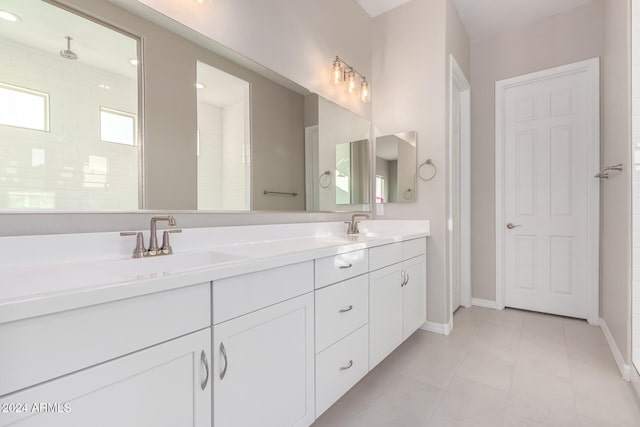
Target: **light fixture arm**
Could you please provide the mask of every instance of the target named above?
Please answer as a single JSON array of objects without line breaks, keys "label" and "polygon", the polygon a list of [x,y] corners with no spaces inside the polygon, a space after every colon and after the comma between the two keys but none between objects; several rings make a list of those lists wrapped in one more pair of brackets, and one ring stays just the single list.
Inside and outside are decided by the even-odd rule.
[{"label": "light fixture arm", "polygon": [[366,77],[356,69],[338,56],[336,56],[336,58],[334,62],[337,62],[343,65],[343,69],[345,73],[348,72],[353,72],[358,76],[364,80],[366,80]]}]

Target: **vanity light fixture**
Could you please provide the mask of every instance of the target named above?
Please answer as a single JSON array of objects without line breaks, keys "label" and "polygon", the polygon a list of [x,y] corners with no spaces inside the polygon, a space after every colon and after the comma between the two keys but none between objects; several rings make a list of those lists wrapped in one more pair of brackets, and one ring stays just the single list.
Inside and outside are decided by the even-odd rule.
[{"label": "vanity light fixture", "polygon": [[0,19],[10,22],[17,22],[22,20],[19,16],[12,13],[4,10],[0,10]]},{"label": "vanity light fixture", "polygon": [[369,85],[365,77],[363,80],[361,84],[361,97],[362,101],[366,103],[370,101]]},{"label": "vanity light fixture", "polygon": [[206,88],[206,85],[202,83],[198,82],[197,83],[196,81],[195,86],[197,89],[201,89]]},{"label": "vanity light fixture", "polygon": [[337,56],[336,57],[332,65],[332,83],[335,85],[339,85],[346,81],[348,90],[351,95],[357,91],[357,83],[358,77],[361,78],[360,91],[361,100],[366,103],[370,101],[370,91],[369,84],[365,76],[364,76],[354,68],[345,62]]}]

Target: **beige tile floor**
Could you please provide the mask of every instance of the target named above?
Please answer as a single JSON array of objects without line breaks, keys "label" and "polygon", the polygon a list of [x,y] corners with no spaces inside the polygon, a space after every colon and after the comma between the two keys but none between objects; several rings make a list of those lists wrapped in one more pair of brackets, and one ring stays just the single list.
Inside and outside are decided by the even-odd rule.
[{"label": "beige tile floor", "polygon": [[313,427],[442,427],[453,426],[486,427],[505,426],[513,427],[538,426],[586,427],[607,426],[640,426],[640,404],[630,385],[622,379],[601,330],[582,321],[510,309],[498,311],[475,307],[457,310],[454,319],[454,330],[449,337],[419,330],[356,385],[317,420]]}]

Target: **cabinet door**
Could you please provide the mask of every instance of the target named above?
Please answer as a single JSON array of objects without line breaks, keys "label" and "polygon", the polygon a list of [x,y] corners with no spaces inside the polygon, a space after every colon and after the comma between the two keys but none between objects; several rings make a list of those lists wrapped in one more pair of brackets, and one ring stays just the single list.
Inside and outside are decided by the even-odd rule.
[{"label": "cabinet door", "polygon": [[425,323],[426,319],[426,254],[404,262],[405,276],[406,283],[403,287],[403,335],[406,340],[409,336]]},{"label": "cabinet door", "polygon": [[213,374],[214,394],[214,426],[219,427],[271,427],[308,426],[314,421],[314,309],[313,292],[214,326],[214,370]]},{"label": "cabinet door", "polygon": [[0,399],[0,409],[11,408],[24,404],[22,413],[0,413],[0,425],[63,427],[102,427],[123,426],[140,427],[211,426],[211,390],[209,357],[211,338],[211,328],[203,330],[58,379],[5,396]]},{"label": "cabinet door", "polygon": [[403,316],[402,311],[403,307],[402,288],[402,264],[398,263],[370,273],[369,292],[370,305],[369,316],[370,340],[370,358],[369,368],[372,369],[399,345],[403,339]]}]

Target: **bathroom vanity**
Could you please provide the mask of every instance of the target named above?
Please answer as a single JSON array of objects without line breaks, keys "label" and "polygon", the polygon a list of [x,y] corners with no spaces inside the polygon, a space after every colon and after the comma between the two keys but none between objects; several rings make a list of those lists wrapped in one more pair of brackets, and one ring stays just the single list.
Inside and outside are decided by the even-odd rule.
[{"label": "bathroom vanity", "polygon": [[[190,229],[174,237],[174,255],[149,259],[130,259],[130,244],[115,233],[1,238],[0,335],[0,425],[39,426],[113,425],[158,426],[308,426],[348,390],[426,321],[426,239],[429,234],[429,221],[373,221],[362,223],[360,236],[345,237],[342,223],[298,224]],[[53,263],[42,265],[27,263],[29,246],[45,253],[63,241],[66,253],[52,253]],[[106,259],[93,259],[81,250],[88,241],[105,251]]]}]

